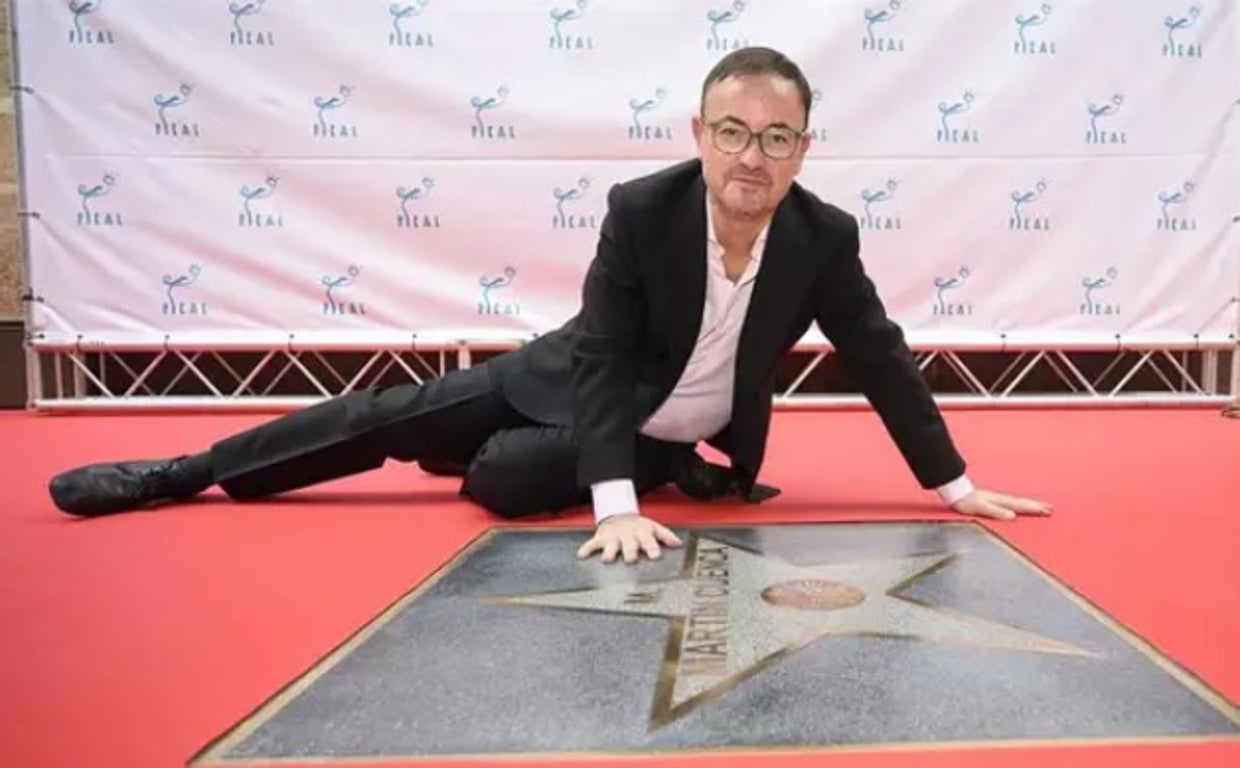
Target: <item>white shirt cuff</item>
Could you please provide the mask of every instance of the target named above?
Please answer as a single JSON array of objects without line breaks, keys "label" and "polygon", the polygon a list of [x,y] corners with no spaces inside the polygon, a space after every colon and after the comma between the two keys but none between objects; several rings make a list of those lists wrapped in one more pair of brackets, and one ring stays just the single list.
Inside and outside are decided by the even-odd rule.
[{"label": "white shirt cuff", "polygon": [[611,516],[628,513],[633,514],[639,513],[636,493],[634,483],[629,479],[617,479],[598,482],[591,485],[594,513],[596,525]]},{"label": "white shirt cuff", "polygon": [[963,475],[958,478],[950,482],[935,489],[943,503],[949,507],[975,490],[974,486],[966,475]]}]

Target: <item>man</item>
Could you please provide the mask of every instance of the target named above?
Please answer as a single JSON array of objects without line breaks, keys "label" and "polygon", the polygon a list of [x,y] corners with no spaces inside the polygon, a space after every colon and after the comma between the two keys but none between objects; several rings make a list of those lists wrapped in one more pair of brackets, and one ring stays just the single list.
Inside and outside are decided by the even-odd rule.
[{"label": "man", "polygon": [[[681,543],[671,531],[640,513],[639,496],[670,481],[697,499],[736,495],[755,503],[775,493],[756,482],[768,439],[775,365],[815,321],[861,386],[921,485],[960,513],[1006,519],[1051,511],[1046,503],[974,489],[898,326],[890,321],[860,261],[856,219],[794,184],[808,148],[809,86],[797,66],[775,50],[751,47],[726,55],[705,78],[700,114],[691,120],[699,158],[611,188],[596,254],[585,279],[581,312],[560,329],[474,368],[452,372],[426,383],[343,395],[220,441],[204,453],[170,460],[91,465],[52,478],[50,491],[60,509],[78,515],[103,514],[191,496],[217,482],[232,498],[257,498],[379,467],[390,458],[465,477],[461,491],[500,516],[515,517],[593,502],[597,529],[577,554],[633,562]],[[727,468],[706,464],[693,449],[704,440],[731,458]]]}]

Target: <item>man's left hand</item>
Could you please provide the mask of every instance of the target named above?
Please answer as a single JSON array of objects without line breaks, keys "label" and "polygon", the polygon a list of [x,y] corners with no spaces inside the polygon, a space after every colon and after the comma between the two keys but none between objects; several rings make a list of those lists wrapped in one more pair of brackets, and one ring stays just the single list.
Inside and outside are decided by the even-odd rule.
[{"label": "man's left hand", "polygon": [[1051,504],[1041,501],[976,489],[951,506],[955,511],[966,515],[1006,520],[1015,519],[1018,515],[1047,516],[1054,510]]}]

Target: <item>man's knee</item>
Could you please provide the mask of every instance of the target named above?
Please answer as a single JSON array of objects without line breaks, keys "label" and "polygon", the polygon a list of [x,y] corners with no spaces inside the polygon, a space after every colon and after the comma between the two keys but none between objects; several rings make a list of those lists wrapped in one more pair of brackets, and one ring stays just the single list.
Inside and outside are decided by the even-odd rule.
[{"label": "man's knee", "polygon": [[534,426],[500,431],[491,437],[477,453],[467,472],[461,492],[501,518],[512,518],[559,511],[587,502],[589,498],[588,490],[580,488],[576,481],[576,452],[567,428]]}]

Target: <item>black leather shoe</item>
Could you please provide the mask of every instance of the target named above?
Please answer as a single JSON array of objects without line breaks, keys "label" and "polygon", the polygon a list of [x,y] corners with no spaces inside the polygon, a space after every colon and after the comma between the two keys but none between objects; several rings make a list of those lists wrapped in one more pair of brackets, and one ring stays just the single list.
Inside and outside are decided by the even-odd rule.
[{"label": "black leather shoe", "polygon": [[702,501],[710,501],[737,494],[748,503],[761,503],[780,494],[779,489],[758,483],[746,483],[741,474],[730,468],[708,462],[694,451],[689,451],[673,461],[672,480],[681,491],[692,498]]},{"label": "black leather shoe", "polygon": [[203,488],[194,487],[196,482],[190,474],[184,457],[167,460],[118,462],[89,465],[56,475],[49,483],[49,491],[56,506],[64,512],[79,516],[96,516],[139,509],[158,502],[190,498]]}]

